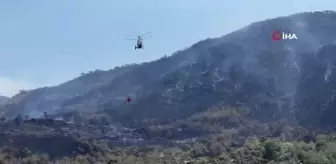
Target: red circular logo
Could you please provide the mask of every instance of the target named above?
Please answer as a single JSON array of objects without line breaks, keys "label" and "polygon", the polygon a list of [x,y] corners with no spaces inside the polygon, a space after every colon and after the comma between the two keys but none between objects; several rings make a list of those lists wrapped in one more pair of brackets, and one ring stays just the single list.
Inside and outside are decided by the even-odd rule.
[{"label": "red circular logo", "polygon": [[281,35],[282,37],[282,33],[280,31],[276,31],[274,32],[273,32],[272,36],[273,40],[278,41],[282,39]]}]

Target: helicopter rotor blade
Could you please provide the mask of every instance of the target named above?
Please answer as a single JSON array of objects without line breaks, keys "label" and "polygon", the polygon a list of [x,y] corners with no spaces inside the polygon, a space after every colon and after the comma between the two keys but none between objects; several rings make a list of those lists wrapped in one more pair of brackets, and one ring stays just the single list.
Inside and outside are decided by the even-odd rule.
[{"label": "helicopter rotor blade", "polygon": [[123,38],[127,40],[136,40],[137,38],[137,37],[129,35],[124,35]]},{"label": "helicopter rotor blade", "polygon": [[137,38],[124,38],[127,40],[137,40]]},{"label": "helicopter rotor blade", "polygon": [[141,39],[146,39],[152,37],[152,35],[148,35],[150,36],[146,36]]},{"label": "helicopter rotor blade", "polygon": [[140,36],[143,37],[147,35],[151,34],[151,32],[147,32],[149,33],[146,33]]}]

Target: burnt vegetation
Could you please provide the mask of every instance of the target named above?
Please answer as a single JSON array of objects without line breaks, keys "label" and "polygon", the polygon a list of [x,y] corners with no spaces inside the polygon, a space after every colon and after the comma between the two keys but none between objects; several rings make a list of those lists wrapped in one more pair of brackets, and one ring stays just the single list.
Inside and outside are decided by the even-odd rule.
[{"label": "burnt vegetation", "polygon": [[[335,66],[336,13],[331,11],[302,13],[254,23],[245,28],[219,38],[204,40],[171,56],[147,63],[127,65],[107,71],[96,71],[83,74],[79,77],[59,86],[23,92],[6,101],[0,108],[4,113],[0,121],[0,163],[44,164],[51,163],[103,163],[135,164],[180,163],[209,164],[213,163],[252,164],[271,164],[275,163],[294,164],[329,164],[336,163],[335,111]],[[278,27],[283,30],[297,32],[298,41],[272,43],[266,34]],[[29,118],[28,114],[34,112],[40,113],[47,112],[51,106],[54,112],[50,114],[44,113],[44,118]],[[57,97],[55,101],[45,98],[51,95]],[[132,102],[124,101],[127,96],[132,97]]]}]

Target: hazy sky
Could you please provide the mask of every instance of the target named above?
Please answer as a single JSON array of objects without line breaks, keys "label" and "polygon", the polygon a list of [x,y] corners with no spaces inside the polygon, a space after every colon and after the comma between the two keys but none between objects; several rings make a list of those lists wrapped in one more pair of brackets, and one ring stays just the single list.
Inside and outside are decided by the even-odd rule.
[{"label": "hazy sky", "polygon": [[[166,54],[168,55],[180,49],[185,48],[200,40],[210,37],[217,37],[242,27],[252,22],[278,16],[286,15],[298,12],[318,10],[336,10],[336,0],[283,0],[279,2],[272,0],[157,0],[44,0],[0,0],[0,94],[11,96],[21,88],[33,88],[38,86],[59,84],[73,78],[83,72],[98,69],[110,69],[117,65],[154,60]],[[128,36],[136,36],[148,32],[152,32],[153,37],[144,42],[145,49],[140,51],[134,51],[134,41],[124,40]]]}]

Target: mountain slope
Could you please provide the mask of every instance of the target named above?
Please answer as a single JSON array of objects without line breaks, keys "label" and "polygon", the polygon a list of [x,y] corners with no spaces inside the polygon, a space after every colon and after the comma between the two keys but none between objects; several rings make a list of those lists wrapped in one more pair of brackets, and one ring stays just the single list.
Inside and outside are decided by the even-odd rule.
[{"label": "mountain slope", "polygon": [[336,92],[336,76],[335,72],[336,58],[335,54],[336,50],[336,45],[329,45],[321,48],[317,53],[313,54],[306,54],[302,67],[303,72],[299,75],[301,76],[297,86],[298,86],[295,100],[297,104],[297,114],[296,114],[301,122],[307,124],[316,124],[324,126],[335,126],[336,122],[334,118],[336,103],[336,98],[335,100]]},{"label": "mountain slope", "polygon": [[[208,61],[217,60],[215,55],[208,55],[211,53],[218,53],[217,56],[224,55],[228,44],[230,45],[239,46],[243,54],[239,58],[233,53],[226,58],[225,64],[220,62],[216,63],[225,65],[228,70],[231,60],[244,61],[240,64],[244,67],[248,67],[248,64],[258,64],[253,62],[257,61],[256,54],[269,51],[281,51],[284,49],[292,54],[289,58],[294,57],[296,52],[315,51],[320,45],[316,44],[321,42],[330,43],[335,37],[326,33],[321,34],[317,34],[312,37],[310,32],[308,32],[310,25],[314,24],[313,20],[308,19],[318,13],[306,13],[304,14],[294,15],[290,17],[286,17],[255,23],[241,30],[220,38],[204,40],[192,46],[186,50],[192,53],[194,61],[192,63],[186,66],[181,66],[170,70],[179,70],[204,60]],[[100,93],[104,100],[107,98],[111,98],[108,105],[116,105],[123,103],[123,101],[117,101],[113,100],[116,96],[115,92],[119,92],[121,97],[128,94],[134,95],[134,91],[141,90],[137,92],[135,97],[138,99],[146,96],[147,91],[151,89],[152,83],[162,83],[162,77],[166,72],[159,75],[152,71],[157,69],[160,73],[160,66],[154,66],[155,62],[140,66],[139,68],[142,69],[147,66],[152,66],[153,69],[146,71],[137,70],[136,73],[125,76],[116,81],[112,82],[110,86],[103,87],[103,92],[94,92],[95,94]],[[311,37],[311,40],[301,39],[297,41],[276,42],[272,42],[270,36],[272,31],[279,29],[287,31],[295,31],[300,37],[304,38]],[[118,82],[127,79],[136,79],[137,80],[141,78],[146,80],[139,83],[148,85],[142,89],[137,85],[140,84],[131,82],[128,84],[123,83],[124,87],[119,85]],[[88,100],[92,101],[97,99],[92,93],[81,98],[76,104],[83,104]],[[331,26],[326,29],[322,23],[321,25],[320,30],[315,31],[328,31],[334,30]],[[172,61],[173,56],[163,60],[159,63],[167,63]],[[188,55],[183,51],[176,54],[183,56],[187,56]],[[260,70],[249,70],[249,68],[245,68],[243,69],[255,72],[260,72]],[[328,14],[335,14],[333,13],[323,12],[321,17]],[[154,79],[149,78],[150,75],[154,75]],[[122,88],[120,92],[115,89],[117,88]],[[324,23],[325,24],[330,23],[326,19]],[[126,86],[132,90],[125,90]],[[184,62],[182,59],[178,62]],[[130,88],[139,88],[133,90]],[[222,58],[218,60],[225,60]]]},{"label": "mountain slope", "polygon": [[[321,54],[315,51],[325,51],[323,45],[328,45],[333,43],[336,38],[335,33],[335,21],[331,18],[336,18],[336,13],[327,11],[325,12],[305,13],[256,23],[251,25],[241,35],[241,30],[220,38],[212,40],[212,46],[208,47],[208,51],[198,58],[197,63],[183,67],[172,73],[167,75],[158,81],[150,84],[139,92],[147,95],[140,99],[140,97],[134,106],[127,105],[123,108],[116,111],[110,112],[112,116],[124,116],[123,120],[127,121],[131,120],[156,119],[163,121],[189,116],[193,113],[201,111],[220,101],[224,101],[225,104],[247,106],[252,110],[251,115],[259,119],[266,120],[281,118],[292,118],[298,116],[300,119],[300,111],[293,115],[299,105],[303,107],[305,103],[299,101],[300,94],[310,87],[300,88],[302,82],[306,72],[306,52],[310,52],[318,56]],[[285,31],[295,31],[300,40],[276,42],[271,41],[271,37],[272,29],[281,29]],[[244,34],[255,34],[259,34],[255,36],[244,36]],[[301,112],[305,113],[305,108],[299,108]],[[311,73],[318,74],[317,70],[312,70]],[[315,117],[315,120],[324,119]],[[310,38],[309,40],[299,38]],[[260,33],[256,32],[260,29]]]},{"label": "mountain slope", "polygon": [[7,103],[5,102],[9,100],[9,98],[4,96],[0,96],[0,105]]},{"label": "mountain slope", "polygon": [[[316,76],[322,73],[322,69],[310,69],[308,62],[319,64],[319,60],[315,59],[307,60],[306,53],[322,56],[331,50],[323,46],[333,44],[336,39],[336,13],[329,11],[320,12],[304,13],[257,22],[227,35],[217,38],[204,40],[172,55],[152,62],[129,66],[109,71],[100,71],[82,76],[59,86],[34,90],[26,93],[24,97],[19,99],[20,95],[15,96],[4,108],[12,116],[18,113],[23,113],[33,115],[39,115],[33,113],[51,112],[65,112],[73,110],[86,111],[96,111],[102,109],[110,114],[112,118],[121,121],[152,119],[166,121],[188,116],[196,112],[200,112],[219,102],[234,106],[246,106],[252,111],[251,116],[260,119],[265,120],[293,116],[293,112],[299,115],[305,112],[307,96],[304,92],[309,91],[312,97],[317,96],[316,92],[323,94],[322,90],[309,90],[314,86],[322,82],[316,82],[306,83],[305,76],[311,74]],[[277,30],[294,33],[298,36],[298,40],[285,40],[277,42],[271,40],[271,33]],[[134,102],[130,104],[125,104],[125,96],[133,96]],[[316,104],[323,103],[321,98]],[[333,57],[326,55],[326,60]],[[308,116],[315,116],[313,112]],[[315,112],[320,110],[316,107]]]}]

